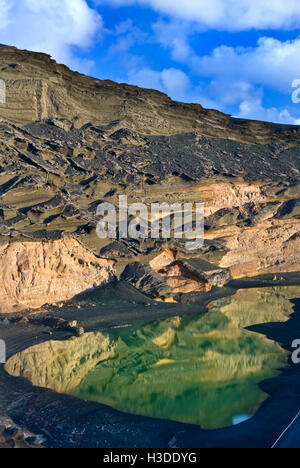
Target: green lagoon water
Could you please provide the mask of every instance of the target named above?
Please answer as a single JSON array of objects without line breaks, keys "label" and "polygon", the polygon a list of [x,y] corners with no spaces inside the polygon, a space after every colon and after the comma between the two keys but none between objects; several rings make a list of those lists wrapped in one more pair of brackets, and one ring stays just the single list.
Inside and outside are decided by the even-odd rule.
[{"label": "green lagoon water", "polygon": [[225,427],[242,421],[254,415],[267,396],[259,387],[259,383],[268,378],[275,377],[287,363],[287,353],[276,343],[259,334],[248,331],[245,327],[261,323],[286,321],[294,310],[289,298],[300,297],[300,288],[269,288],[238,291],[234,297],[213,302],[206,314],[181,318],[175,317],[112,330],[103,334],[91,333],[84,336],[80,341],[52,342],[34,347],[19,355],[17,364],[13,363],[14,369],[18,368],[18,374],[29,378],[34,384],[49,387],[64,393],[69,393],[82,399],[100,402],[125,412],[195,424],[210,429]]}]

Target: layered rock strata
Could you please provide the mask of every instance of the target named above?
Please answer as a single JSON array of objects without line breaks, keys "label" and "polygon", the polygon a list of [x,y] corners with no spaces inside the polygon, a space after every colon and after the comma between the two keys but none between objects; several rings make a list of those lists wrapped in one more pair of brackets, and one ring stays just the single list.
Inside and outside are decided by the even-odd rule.
[{"label": "layered rock strata", "polygon": [[[2,312],[38,307],[44,303],[65,300],[92,287],[108,284],[114,273],[121,276],[123,271],[127,281],[152,297],[165,300],[179,293],[200,292],[217,285],[221,286],[232,278],[262,274],[300,271],[300,127],[234,119],[217,111],[204,109],[201,105],[175,103],[164,94],[127,85],[98,80],[75,73],[44,55],[0,45],[0,78],[6,83],[6,102],[0,105],[0,263]],[[103,201],[118,206],[119,195],[127,195],[129,204],[142,201],[149,208],[152,202],[182,203],[203,202],[205,209],[205,243],[203,248],[188,253],[184,241],[170,239],[99,239],[96,233],[97,207]]]}]

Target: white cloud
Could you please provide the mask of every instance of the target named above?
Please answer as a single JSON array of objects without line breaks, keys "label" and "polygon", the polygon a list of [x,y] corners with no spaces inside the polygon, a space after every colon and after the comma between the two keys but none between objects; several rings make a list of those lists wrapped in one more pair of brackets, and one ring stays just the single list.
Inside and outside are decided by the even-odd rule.
[{"label": "white cloud", "polygon": [[207,95],[212,97],[218,103],[217,108],[226,112],[226,108],[231,107],[238,108],[236,116],[241,118],[265,121],[286,124],[300,125],[300,120],[291,114],[287,108],[265,107],[263,103],[264,99],[264,88],[245,81],[224,81],[216,79],[209,84],[205,91]]},{"label": "white cloud", "polygon": [[195,32],[194,27],[188,28],[186,23],[173,20],[169,22],[159,21],[154,26],[156,38],[163,47],[170,48],[173,60],[182,63],[190,68],[192,75],[211,80],[206,86],[202,86],[201,94],[206,96],[206,101],[210,101],[209,107],[214,107],[225,112],[238,106],[239,117],[273,121],[280,123],[300,124],[300,120],[293,116],[288,109],[264,108],[263,103],[266,89],[286,94],[291,104],[292,84],[296,79],[300,79],[300,36],[292,40],[282,41],[269,37],[263,37],[258,40],[256,47],[230,47],[223,45],[216,48],[207,56],[198,56],[191,47],[189,43],[189,35]]},{"label": "white cloud", "polygon": [[142,43],[146,40],[147,34],[142,31],[137,27],[133,23],[131,19],[126,20],[122,22],[116,26],[114,30],[109,32],[109,33],[114,35],[116,38],[115,42],[112,45],[109,50],[109,53],[120,53],[124,54],[132,47],[138,43]]},{"label": "white cloud", "polygon": [[179,69],[171,68],[158,71],[145,67],[138,69],[133,69],[128,73],[129,83],[145,88],[161,90],[172,98],[179,101],[199,103],[204,107],[217,109],[227,113],[228,107],[237,106],[238,111],[236,117],[248,119],[267,121],[278,123],[287,124],[300,125],[300,120],[292,115],[288,109],[266,108],[263,104],[264,93],[262,88],[253,85],[245,81],[229,82],[214,80],[207,85],[203,84],[197,87],[193,87],[188,75]]},{"label": "white cloud", "polygon": [[7,27],[7,26],[9,23],[9,10],[10,10],[9,6],[6,1],[7,0],[0,0],[0,29],[3,28]]},{"label": "white cloud", "polygon": [[199,103],[205,107],[209,107],[212,108],[217,106],[216,102],[208,96],[204,95],[203,90],[201,86],[193,86],[190,79],[186,73],[179,69],[172,68],[164,69],[161,71],[154,70],[148,67],[133,67],[128,74],[128,83],[145,88],[158,90],[166,94],[174,100],[185,102]]},{"label": "white cloud", "polygon": [[300,26],[300,5],[299,0],[194,0],[176,1],[174,0],[94,0],[98,4],[109,3],[110,6],[117,6],[137,4],[151,7],[158,12],[162,13],[174,18],[196,22],[203,28],[233,31],[240,31],[254,28],[259,29],[274,29],[278,28],[295,29]]},{"label": "white cloud", "polygon": [[86,72],[91,62],[78,59],[72,50],[73,47],[86,48],[92,45],[97,35],[102,28],[102,19],[96,10],[91,9],[85,0],[0,0],[0,42],[19,47],[50,54],[58,61]]},{"label": "white cloud", "polygon": [[164,48],[170,49],[172,59],[188,66],[194,75],[211,78],[228,82],[241,81],[252,83],[256,85],[265,85],[273,87],[281,92],[290,93],[291,84],[296,79],[300,78],[300,36],[291,40],[283,41],[270,37],[262,37],[257,41],[257,45],[253,47],[232,47],[225,45],[218,46],[207,56],[198,56],[189,44],[189,36],[197,32],[193,26],[177,21],[166,22],[159,21],[153,26],[156,39]]},{"label": "white cloud", "polygon": [[193,51],[189,44],[189,35],[193,34],[195,31],[194,25],[188,24],[190,23],[174,20],[168,22],[161,20],[154,24],[153,23],[153,28],[155,35],[156,39],[164,48],[171,49],[172,55],[173,60],[184,63],[189,62],[194,55]]},{"label": "white cloud", "polygon": [[277,123],[289,124],[296,125],[300,125],[300,118],[298,119],[292,116],[290,112],[286,109],[281,110],[276,108],[264,108],[262,104],[262,100],[258,98],[255,99],[242,101],[239,107],[239,112],[238,117],[265,121],[269,121]]},{"label": "white cloud", "polygon": [[[300,119],[292,115],[290,111],[284,107],[279,108],[273,107],[264,107],[264,87],[254,85],[246,81],[223,80],[219,77],[210,82],[207,86],[202,88],[202,93],[212,100],[213,107],[226,113],[229,109],[238,109],[233,113],[238,117],[248,119],[259,120],[285,124],[300,125]],[[212,107],[210,104],[208,107]]]},{"label": "white cloud", "polygon": [[203,76],[221,77],[226,80],[232,79],[237,80],[244,80],[254,84],[267,85],[272,87],[282,92],[290,93],[291,85],[294,80],[300,77],[300,37],[289,41],[284,42],[268,37],[261,37],[258,42],[257,47],[249,48],[240,47],[234,48],[223,45],[215,49],[209,56],[199,57],[192,55],[190,57],[190,62],[196,71]]}]

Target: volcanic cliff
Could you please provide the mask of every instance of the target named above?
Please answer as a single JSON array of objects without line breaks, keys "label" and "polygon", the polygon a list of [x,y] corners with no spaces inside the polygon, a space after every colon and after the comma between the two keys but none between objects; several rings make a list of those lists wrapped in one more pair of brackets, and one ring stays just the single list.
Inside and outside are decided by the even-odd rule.
[{"label": "volcanic cliff", "polygon": [[[0,238],[1,312],[10,312],[70,299],[80,293],[106,284],[119,277],[155,300],[180,301],[182,296],[191,292],[207,291],[212,287],[225,285],[230,279],[267,273],[300,272],[300,127],[282,125],[237,119],[214,110],[206,110],[200,105],[175,102],[160,92],[87,77],[58,64],[46,55],[0,45],[0,78],[6,83],[6,102],[0,105]],[[101,239],[96,235],[97,207],[103,201],[117,205],[119,195],[128,195],[128,203],[142,202],[148,205],[154,202],[205,202],[205,243],[203,248],[190,252],[180,240],[118,240]]]}]

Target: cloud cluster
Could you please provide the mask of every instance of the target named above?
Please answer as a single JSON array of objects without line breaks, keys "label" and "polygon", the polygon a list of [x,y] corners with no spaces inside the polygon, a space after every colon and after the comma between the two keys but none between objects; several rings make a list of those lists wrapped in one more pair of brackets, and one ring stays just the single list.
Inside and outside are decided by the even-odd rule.
[{"label": "cloud cluster", "polygon": [[171,68],[158,71],[153,70],[147,67],[142,67],[144,68],[130,70],[128,76],[129,82],[138,86],[146,88],[159,90],[167,94],[176,100],[181,101],[193,100],[193,95],[198,103],[199,99],[196,97],[189,78],[186,73],[179,69]]},{"label": "cloud cluster", "polygon": [[153,27],[157,41],[165,48],[170,50],[172,59],[188,68],[190,75],[196,77],[200,80],[209,80],[208,84],[202,88],[200,95],[205,97],[203,101],[204,105],[217,108],[226,112],[235,108],[237,115],[242,117],[276,121],[282,123],[294,123],[299,124],[299,119],[293,117],[287,109],[264,108],[263,104],[265,91],[286,95],[290,103],[292,81],[300,77],[300,36],[291,40],[281,41],[272,37],[261,37],[255,46],[249,47],[230,47],[226,45],[218,46],[206,55],[198,55],[190,45],[190,36],[198,33],[194,27],[176,20],[169,21],[159,20]]},{"label": "cloud cluster", "polygon": [[[196,22],[204,29],[212,29],[232,31],[239,31],[253,29],[274,29],[278,28],[293,29],[300,27],[300,7],[299,0],[194,0],[177,1],[173,0],[106,0],[110,5],[118,6],[138,4],[144,6],[148,6],[159,12],[171,17],[189,21]],[[97,4],[105,3],[105,0],[95,0]]]},{"label": "cloud cluster", "polygon": [[300,37],[293,40],[283,42],[270,37],[261,37],[258,42],[257,47],[249,48],[240,47],[234,48],[226,46],[221,46],[215,49],[209,56],[199,57],[191,57],[195,69],[203,76],[210,76],[226,78],[234,78],[240,80],[246,80],[252,83],[270,86],[280,91],[290,93],[291,84],[295,78],[300,77]]},{"label": "cloud cluster", "polygon": [[189,43],[189,36],[196,32],[184,24],[175,21],[169,22],[159,21],[153,26],[157,41],[164,47],[171,50],[172,59],[188,66],[193,74],[204,77],[222,78],[222,80],[247,81],[251,83],[270,86],[282,92],[289,93],[292,81],[300,76],[300,36],[291,40],[281,41],[272,37],[261,37],[257,42],[256,46],[248,47],[232,47],[225,45],[218,46],[207,55],[203,56],[196,54]]},{"label": "cloud cluster", "polygon": [[296,125],[300,125],[300,118],[298,119],[292,116],[290,112],[286,109],[281,110],[274,107],[270,108],[265,108],[262,103],[262,100],[258,98],[253,98],[251,99],[242,101],[239,107],[239,112],[237,116],[242,118],[258,120],[274,122],[279,123]]},{"label": "cloud cluster", "polygon": [[[96,44],[99,37],[104,34],[109,44],[99,57],[99,63],[103,62],[103,78],[109,76],[116,79],[116,72],[121,82],[127,74],[128,81],[139,86],[159,89],[175,99],[190,102],[198,102],[207,107],[213,107],[228,112],[233,112],[242,117],[255,118],[290,123],[299,123],[299,119],[292,117],[289,104],[278,110],[274,107],[264,107],[264,96],[273,94],[277,96],[291,96],[291,83],[300,77],[300,37],[294,37],[290,40],[279,40],[274,33],[265,33],[269,29],[294,30],[300,27],[300,0],[189,0],[182,1],[166,0],[0,0],[0,43],[10,44],[22,48],[49,53],[57,60],[88,74],[93,63],[84,57],[84,50]],[[126,5],[138,5],[150,8],[165,15],[145,31],[135,24],[134,18],[124,19],[110,29],[105,29],[101,16],[96,7],[105,4],[114,7]],[[265,29],[258,42],[250,47],[234,47],[221,44],[205,55],[193,48],[191,37],[197,35],[200,52],[202,33],[211,29],[232,32]],[[151,46],[164,48],[169,54],[168,61],[159,70],[154,58],[148,56]]]},{"label": "cloud cluster", "polygon": [[50,54],[58,61],[87,72],[90,62],[78,59],[74,53],[74,48],[86,48],[93,44],[96,36],[102,28],[102,19],[96,10],[90,8],[85,0],[0,0],[0,43],[10,44],[19,47]]},{"label": "cloud cluster", "polygon": [[109,53],[117,53],[125,54],[137,43],[142,43],[147,38],[147,34],[140,30],[138,27],[134,26],[132,19],[128,19],[115,26],[115,30],[108,32],[113,35],[115,39],[114,43],[110,46]]},{"label": "cloud cluster", "polygon": [[129,83],[142,87],[147,88],[160,90],[178,101],[198,103],[207,108],[213,108],[227,112],[228,107],[237,106],[237,111],[234,116],[237,117],[256,120],[269,121],[286,124],[300,125],[300,119],[296,118],[290,113],[288,109],[279,109],[275,107],[264,107],[263,102],[263,89],[245,81],[232,81],[213,80],[208,84],[202,84],[196,87],[193,86],[189,77],[186,73],[179,69],[171,68],[159,71],[146,67],[134,68],[129,71],[128,78]]},{"label": "cloud cluster", "polygon": [[[300,76],[300,37],[285,41],[281,41],[272,37],[261,37],[254,47],[230,47],[222,44],[204,56],[197,54],[190,45],[190,36],[198,34],[201,41],[201,32],[210,29],[233,31],[241,31],[249,29],[294,29],[300,26],[300,4],[298,0],[273,0],[269,1],[253,0],[213,0],[209,2],[198,0],[187,0],[183,2],[175,2],[171,0],[110,0],[110,4],[119,5],[138,4],[150,7],[169,16],[169,20],[160,18],[153,27],[157,42],[171,53],[171,59],[189,70],[188,75],[177,67],[168,70],[156,71],[144,68],[129,72],[130,80],[142,86],[157,88],[165,92],[175,99],[202,103],[204,106],[217,108],[226,112],[235,109],[236,115],[243,117],[289,123],[299,124],[299,119],[293,117],[287,108],[264,107],[264,95],[267,90],[291,96],[291,83]],[[189,76],[198,76],[199,84],[193,87]]]}]

